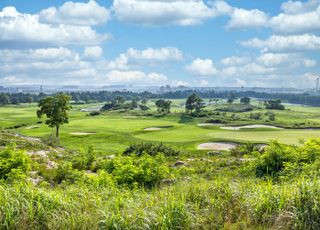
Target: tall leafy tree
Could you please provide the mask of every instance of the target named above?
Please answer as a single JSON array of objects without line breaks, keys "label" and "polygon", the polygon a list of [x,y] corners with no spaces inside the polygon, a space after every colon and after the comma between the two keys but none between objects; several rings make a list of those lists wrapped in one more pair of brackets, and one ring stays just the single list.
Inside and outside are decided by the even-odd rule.
[{"label": "tall leafy tree", "polygon": [[68,123],[68,115],[67,110],[68,112],[71,108],[70,103],[71,96],[67,95],[61,93],[53,96],[49,96],[44,98],[39,101],[38,106],[41,108],[37,111],[37,115],[40,119],[43,115],[46,115],[47,119],[45,122],[48,126],[53,128],[54,126],[56,129],[56,136],[58,139],[59,135],[59,127],[65,123]]},{"label": "tall leafy tree", "polygon": [[186,102],[185,107],[187,112],[191,112],[192,113],[193,111],[200,112],[203,107],[204,109],[204,106],[203,99],[198,96],[198,95],[194,93],[188,97]]},{"label": "tall leafy tree", "polygon": [[0,93],[0,105],[5,105],[10,103],[10,98],[7,94],[3,93]]},{"label": "tall leafy tree", "polygon": [[242,97],[240,100],[241,103],[244,104],[250,104],[251,100],[249,97]]},{"label": "tall leafy tree", "polygon": [[170,113],[171,105],[172,101],[168,100],[160,99],[156,101],[155,104],[157,108],[158,112],[163,112]]}]

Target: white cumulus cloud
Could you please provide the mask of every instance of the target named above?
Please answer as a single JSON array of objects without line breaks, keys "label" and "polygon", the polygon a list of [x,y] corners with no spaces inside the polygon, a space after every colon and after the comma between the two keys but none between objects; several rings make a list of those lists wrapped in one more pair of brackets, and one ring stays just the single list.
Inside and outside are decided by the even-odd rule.
[{"label": "white cumulus cloud", "polygon": [[107,83],[116,84],[114,83],[121,84],[137,84],[156,85],[165,84],[168,80],[168,79],[165,75],[157,73],[151,73],[147,74],[141,71],[121,71],[115,70],[110,72],[109,72],[106,77],[106,81]]},{"label": "white cumulus cloud", "polygon": [[89,26],[77,26],[65,24],[54,25],[41,23],[38,15],[24,14],[20,13],[13,7],[5,7],[0,13],[0,44],[9,44],[13,46],[27,46],[31,45],[36,46],[43,46],[54,45],[58,46],[65,45],[95,45],[100,43],[109,37],[106,35],[100,34],[96,32]]},{"label": "white cumulus cloud", "polygon": [[102,57],[103,53],[103,49],[99,46],[93,46],[89,47],[85,47],[83,56],[84,56],[85,59],[97,59]]},{"label": "white cumulus cloud", "polygon": [[210,59],[195,59],[191,64],[186,66],[186,69],[190,72],[196,75],[203,76],[210,76],[214,75],[218,72],[212,60]]},{"label": "white cumulus cloud", "polygon": [[[130,23],[135,23],[145,25],[179,25],[183,26],[194,25],[202,23],[206,19],[214,17],[219,13],[217,8],[211,7],[206,4],[203,0],[114,0],[112,8],[118,20]],[[219,10],[226,10],[221,3],[219,5]]]},{"label": "white cumulus cloud", "polygon": [[104,7],[100,6],[96,1],[90,0],[89,2],[85,3],[74,2],[70,1],[66,2],[61,6],[57,8],[55,7],[51,7],[43,10],[39,13],[39,17],[40,21],[45,23],[62,24],[69,24],[76,25],[89,26],[101,24],[106,22],[111,16],[110,11]]},{"label": "white cumulus cloud", "polygon": [[280,52],[284,52],[309,51],[307,50],[312,51],[320,50],[320,37],[312,34],[305,34],[301,35],[296,35],[286,36],[274,35],[264,40],[256,38],[248,40],[249,41],[242,42],[242,45],[249,47],[257,48],[261,49],[265,51]]}]

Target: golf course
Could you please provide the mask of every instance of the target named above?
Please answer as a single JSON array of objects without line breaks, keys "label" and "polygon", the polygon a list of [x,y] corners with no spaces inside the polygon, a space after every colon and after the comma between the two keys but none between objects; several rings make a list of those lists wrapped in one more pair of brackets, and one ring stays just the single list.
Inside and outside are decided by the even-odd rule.
[{"label": "golf course", "polygon": [[[190,151],[196,151],[198,146],[203,143],[218,142],[229,142],[242,143],[246,142],[261,143],[267,143],[274,140],[287,144],[298,144],[302,141],[307,139],[320,137],[320,109],[315,107],[306,107],[295,105],[286,106],[286,110],[282,111],[275,111],[277,122],[275,126],[269,122],[257,121],[253,120],[244,122],[243,124],[239,121],[231,122],[231,124],[220,124],[206,123],[205,119],[201,118],[192,118],[187,121],[182,121],[180,114],[184,111],[184,107],[183,100],[173,100],[172,113],[164,115],[159,115],[154,107],[154,102],[150,100],[149,105],[152,110],[144,114],[136,111],[121,111],[105,112],[98,116],[89,116],[89,112],[82,112],[89,108],[97,108],[100,104],[75,105],[70,113],[70,122],[61,127],[61,146],[77,150],[86,148],[90,145],[94,145],[97,150],[112,153],[124,150],[128,145],[138,142],[160,142]],[[36,112],[37,108],[35,104],[30,105],[26,104],[25,105],[2,107],[0,111],[0,124],[3,129],[22,125],[22,127],[15,128],[11,130],[20,134],[33,137],[45,138],[51,135],[52,130],[44,124],[36,124],[40,121],[36,116]],[[205,108],[213,110],[222,106],[223,102],[219,105],[211,105]],[[309,126],[300,128],[294,126],[301,121]],[[238,113],[239,117],[246,117],[250,112]],[[265,114],[265,110],[258,109],[257,111]],[[227,113],[223,116],[230,116],[231,113]]]}]

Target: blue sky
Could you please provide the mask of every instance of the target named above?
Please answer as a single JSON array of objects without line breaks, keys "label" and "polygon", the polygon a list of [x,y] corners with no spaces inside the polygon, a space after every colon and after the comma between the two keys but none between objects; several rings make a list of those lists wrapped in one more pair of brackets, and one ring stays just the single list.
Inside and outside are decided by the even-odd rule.
[{"label": "blue sky", "polygon": [[320,72],[320,35],[320,0],[297,1],[239,0],[119,0],[59,1],[47,0],[39,1],[1,0],[0,5],[0,84],[87,84],[96,85],[119,84],[148,85],[232,86],[287,87],[305,88],[313,87],[316,78],[315,74]]}]

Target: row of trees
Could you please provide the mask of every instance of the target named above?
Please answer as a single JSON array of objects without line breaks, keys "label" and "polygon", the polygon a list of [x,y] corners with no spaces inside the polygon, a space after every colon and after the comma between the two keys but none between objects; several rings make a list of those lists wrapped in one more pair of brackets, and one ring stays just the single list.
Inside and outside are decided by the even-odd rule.
[{"label": "row of trees", "polygon": [[[167,92],[160,94],[156,94],[148,92],[143,92],[117,91],[109,92],[111,91],[88,92],[70,92],[71,100],[77,103],[100,102],[110,101],[117,96],[122,96],[126,101],[130,101],[135,98],[139,98],[141,101],[143,98],[152,99],[181,99],[186,98],[194,93],[203,98],[210,98],[212,102],[218,103],[219,99],[223,99],[227,98],[231,104],[236,98],[256,98],[262,100],[262,101],[273,100],[277,98],[290,103],[304,104],[307,105],[320,106],[320,96],[313,95],[307,94],[263,93],[252,91],[236,92],[238,91],[205,91],[187,90],[181,91]],[[24,103],[38,102],[47,95],[43,93],[37,94],[33,94],[15,93],[11,94],[5,93],[0,93],[0,105]]]},{"label": "row of trees", "polygon": [[131,100],[127,101],[127,100],[124,96],[118,95],[117,95],[109,101],[103,106],[101,110],[105,111],[112,110],[116,110],[120,109],[131,110],[139,108],[144,111],[149,110],[149,107],[146,105],[148,101],[149,100],[145,98],[141,100],[140,99],[139,97],[131,97]]}]

